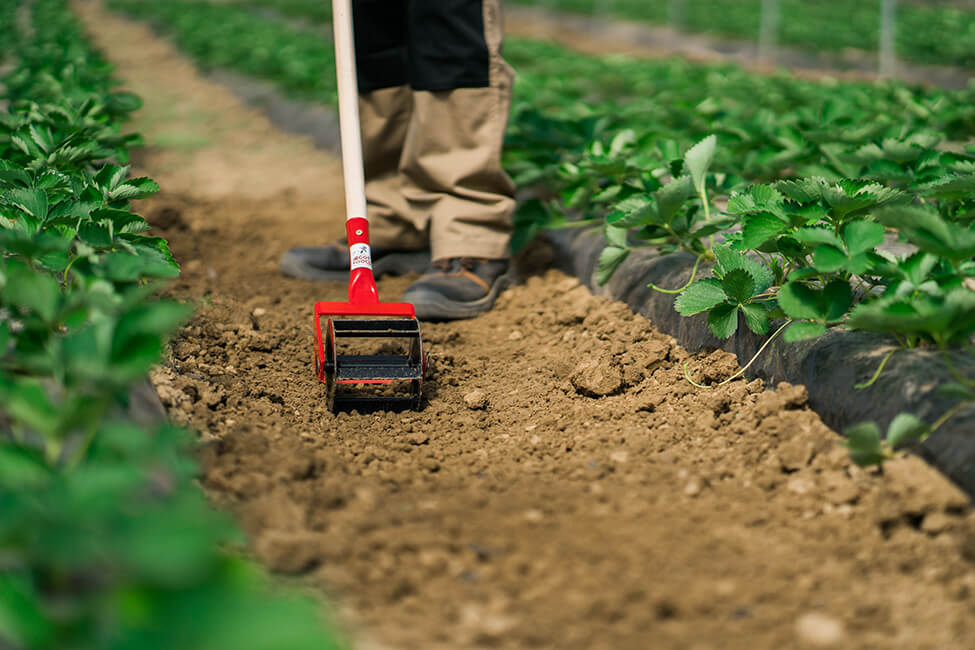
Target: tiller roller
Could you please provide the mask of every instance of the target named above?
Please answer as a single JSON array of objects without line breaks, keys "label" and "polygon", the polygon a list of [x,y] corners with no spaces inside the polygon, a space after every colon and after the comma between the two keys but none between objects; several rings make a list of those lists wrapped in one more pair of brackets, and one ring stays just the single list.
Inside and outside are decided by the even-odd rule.
[{"label": "tiller roller", "polygon": [[373,273],[366,206],[351,7],[350,0],[333,0],[333,10],[342,150],[347,209],[346,229],[351,260],[348,302],[317,302],[314,309],[316,342],[315,362],[317,377],[326,384],[328,407],[334,411],[353,408],[369,410],[419,408],[425,368],[419,321],[411,303],[380,303]]}]

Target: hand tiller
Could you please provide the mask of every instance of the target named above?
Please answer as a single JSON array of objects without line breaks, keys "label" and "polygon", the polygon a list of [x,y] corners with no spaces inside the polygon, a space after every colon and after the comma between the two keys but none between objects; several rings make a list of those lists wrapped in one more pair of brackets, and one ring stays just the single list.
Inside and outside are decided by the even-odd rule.
[{"label": "hand tiller", "polygon": [[[333,0],[333,12],[342,152],[347,210],[346,228],[351,259],[348,302],[317,302],[314,311],[317,350],[315,355],[316,375],[326,384],[328,407],[334,411],[346,408],[373,409],[419,407],[425,366],[419,323],[411,303],[380,303],[372,268],[366,206],[352,17],[350,0]],[[322,327],[322,317],[326,318],[324,333]]]}]

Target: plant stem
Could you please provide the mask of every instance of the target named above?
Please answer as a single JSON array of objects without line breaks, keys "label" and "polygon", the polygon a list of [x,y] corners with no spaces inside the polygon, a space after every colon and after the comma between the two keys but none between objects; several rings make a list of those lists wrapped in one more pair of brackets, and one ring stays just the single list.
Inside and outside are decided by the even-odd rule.
[{"label": "plant stem", "polygon": [[765,350],[785,328],[794,321],[790,318],[778,328],[761,347],[745,366],[728,378],[716,384],[710,386],[697,383],[693,380],[688,371],[688,367],[689,361],[685,362],[684,367],[684,376],[686,380],[693,385],[700,388],[710,388],[722,386],[742,376],[754,363],[762,354]]},{"label": "plant stem", "polygon": [[969,401],[962,401],[947,411],[931,426],[929,436],[948,421],[952,417],[965,408],[973,403]]},{"label": "plant stem", "polygon": [[858,390],[868,388],[876,383],[885,367],[887,363],[893,355],[899,348],[895,348],[886,354],[873,376],[866,382],[854,385],[854,388]]},{"label": "plant stem", "polygon": [[688,288],[695,280],[698,269],[703,257],[698,257],[693,267],[690,278],[685,285],[678,289],[670,290],[661,288],[651,282],[648,287],[658,292],[666,294],[679,294]]}]

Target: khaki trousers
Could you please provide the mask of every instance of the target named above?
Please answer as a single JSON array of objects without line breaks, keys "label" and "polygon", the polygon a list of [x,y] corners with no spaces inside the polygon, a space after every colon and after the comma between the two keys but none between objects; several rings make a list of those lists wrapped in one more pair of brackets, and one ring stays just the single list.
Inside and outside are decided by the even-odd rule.
[{"label": "khaki trousers", "polygon": [[[514,200],[514,185],[501,166],[501,149],[510,109],[514,73],[501,56],[502,26],[500,0],[475,0],[481,7],[486,50],[484,83],[448,80],[439,85],[483,86],[437,88],[438,82],[415,83],[415,76],[407,83],[359,93],[368,206],[373,244],[378,247],[414,250],[431,246],[433,260],[455,257],[508,258]],[[412,24],[411,40],[424,38]],[[388,47],[382,54],[389,59]],[[455,0],[469,4],[473,0]],[[364,75],[360,65],[360,83]]]}]

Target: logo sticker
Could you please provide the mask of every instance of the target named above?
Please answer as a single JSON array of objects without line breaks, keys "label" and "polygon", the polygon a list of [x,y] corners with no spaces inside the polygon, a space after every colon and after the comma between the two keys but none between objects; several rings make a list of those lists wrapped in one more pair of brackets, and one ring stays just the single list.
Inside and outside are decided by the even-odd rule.
[{"label": "logo sticker", "polygon": [[372,265],[370,248],[368,244],[354,244],[350,247],[351,263],[351,269],[366,268],[372,269]]}]

